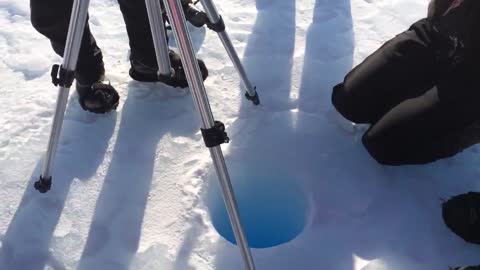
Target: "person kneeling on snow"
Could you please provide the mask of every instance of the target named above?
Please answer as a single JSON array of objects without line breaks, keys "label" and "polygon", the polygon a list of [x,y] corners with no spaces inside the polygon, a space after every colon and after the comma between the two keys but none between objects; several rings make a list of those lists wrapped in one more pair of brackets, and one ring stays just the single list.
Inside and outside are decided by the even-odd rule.
[{"label": "person kneeling on snow", "polygon": [[370,124],[369,128],[363,136],[362,141],[371,156],[381,164],[390,165],[422,164],[449,157],[480,141],[480,85],[478,84],[480,55],[480,0],[433,0],[430,5],[428,16],[415,23],[406,31],[398,35],[389,41],[346,75],[344,81],[333,88],[332,101],[337,111],[353,123]]},{"label": "person kneeling on snow", "polygon": [[[125,21],[131,50],[130,59],[131,68],[129,74],[134,80],[146,82],[154,82],[158,81],[174,87],[187,87],[188,83],[178,54],[170,49],[169,53],[172,70],[171,77],[161,77],[157,75],[158,65],[156,61],[155,51],[148,17],[144,0],[118,0]],[[84,110],[96,113],[106,113],[116,109],[119,101],[118,93],[106,79],[102,53],[90,31],[88,21],[85,26],[75,73],[76,89],[79,96],[79,103]],[[74,0],[30,0],[31,14],[31,21],[34,28],[49,39],[55,52],[59,55],[63,56],[72,8]],[[182,0],[185,13],[190,22],[196,24],[197,18],[206,17],[204,13],[197,10],[190,4],[190,0]],[[208,76],[208,71],[202,60],[198,60],[203,79]]]}]

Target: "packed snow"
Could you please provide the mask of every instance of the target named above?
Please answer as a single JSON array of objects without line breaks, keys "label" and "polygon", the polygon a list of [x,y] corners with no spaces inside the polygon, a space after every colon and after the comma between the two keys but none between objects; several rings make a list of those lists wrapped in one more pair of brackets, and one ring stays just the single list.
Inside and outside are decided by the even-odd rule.
[{"label": "packed snow", "polygon": [[[460,193],[480,189],[480,156],[476,146],[453,158],[424,166],[384,167],[373,162],[359,142],[361,131],[346,133],[331,116],[330,90],[347,72],[385,42],[426,14],[427,0],[232,0],[214,2],[225,20],[229,35],[251,80],[257,87],[263,105],[256,107],[244,98],[240,79],[215,32],[189,27],[198,57],[204,59],[211,73],[205,83],[214,116],[226,124],[232,142],[223,148],[256,265],[258,270],[315,270],[324,269],[347,270],[446,270],[450,266],[480,264],[480,248],[463,242],[447,229],[441,218],[441,200]],[[90,25],[104,54],[109,79],[122,96],[117,112],[105,115],[88,114],[79,107],[75,90],[71,93],[55,164],[53,189],[47,194],[39,194],[31,185],[40,175],[58,90],[50,84],[50,66],[61,61],[53,52],[47,39],[36,32],[30,24],[28,0],[0,0],[0,186],[0,270],[120,270],[245,269],[239,251],[234,242],[209,154],[199,131],[200,121],[189,92],[151,83],[137,83],[128,77],[128,40],[118,5],[115,0],[91,0]]]}]

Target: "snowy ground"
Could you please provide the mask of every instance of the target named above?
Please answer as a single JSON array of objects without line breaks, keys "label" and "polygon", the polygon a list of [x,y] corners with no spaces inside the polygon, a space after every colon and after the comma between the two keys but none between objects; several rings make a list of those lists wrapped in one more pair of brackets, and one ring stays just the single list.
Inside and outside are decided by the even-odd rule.
[{"label": "snowy ground", "polygon": [[[206,86],[215,118],[227,124],[232,143],[223,147],[252,245],[260,246],[267,241],[292,241],[272,248],[256,248],[252,250],[258,269],[301,270],[447,269],[450,265],[479,264],[480,248],[464,243],[445,228],[440,216],[440,199],[463,192],[480,189],[480,158],[475,147],[452,159],[421,167],[385,168],[373,162],[359,143],[358,135],[349,135],[337,128],[328,117],[331,87],[343,78],[347,71],[388,39],[425,14],[427,0],[233,0],[215,2],[226,23],[227,29],[251,79],[258,88],[264,105],[256,108],[243,99],[239,79],[216,35],[204,29],[192,29],[192,35],[199,57],[204,59],[210,71]],[[0,0],[0,214],[0,270],[52,269],[117,270],[243,269],[238,249],[219,234],[215,228],[225,233],[225,215],[209,155],[199,134],[199,120],[188,92],[155,85],[132,82],[128,77],[127,38],[117,3],[112,0],[93,0],[90,10],[92,30],[104,52],[110,78],[122,96],[118,112],[103,116],[84,113],[78,105],[75,94],[71,95],[56,163],[53,190],[44,196],[33,190],[32,184],[39,175],[57,93],[50,83],[49,70],[52,63],[61,61],[53,53],[47,40],[34,31],[29,22],[28,1]]]}]

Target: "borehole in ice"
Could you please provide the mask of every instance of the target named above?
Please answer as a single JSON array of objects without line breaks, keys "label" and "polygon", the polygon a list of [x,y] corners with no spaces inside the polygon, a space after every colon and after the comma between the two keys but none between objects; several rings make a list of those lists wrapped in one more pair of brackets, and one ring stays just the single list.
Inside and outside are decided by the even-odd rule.
[{"label": "borehole in ice", "polygon": [[[230,171],[233,186],[242,222],[250,248],[268,248],[286,243],[297,237],[303,230],[306,224],[307,216],[308,201],[303,190],[293,178],[274,170],[268,173],[252,170],[248,171],[239,169]],[[223,199],[220,186],[214,171],[209,178],[209,187],[206,195],[206,199],[213,225],[219,234],[231,243],[236,244],[235,238]]]}]

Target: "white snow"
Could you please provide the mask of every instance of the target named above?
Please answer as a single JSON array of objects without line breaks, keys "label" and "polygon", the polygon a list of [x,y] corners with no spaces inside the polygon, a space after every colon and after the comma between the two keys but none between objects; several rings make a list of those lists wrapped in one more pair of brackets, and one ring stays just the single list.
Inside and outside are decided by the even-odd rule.
[{"label": "white snow", "polygon": [[[227,30],[252,82],[257,86],[263,104],[257,108],[244,99],[239,78],[216,34],[208,30],[190,27],[194,45],[199,57],[205,60],[210,72],[205,84],[215,118],[226,123],[232,143],[223,147],[247,230],[271,228],[260,232],[261,236],[289,231],[295,239],[278,246],[252,250],[258,269],[305,270],[446,269],[450,266],[479,264],[480,248],[463,242],[448,230],[441,219],[441,199],[464,192],[480,189],[479,149],[474,147],[455,157],[429,165],[395,168],[378,166],[360,145],[358,134],[346,134],[331,121],[330,90],[348,71],[386,41],[426,14],[427,0],[234,0],[215,2],[227,25]],[[0,196],[0,270],[54,269],[107,270],[129,269],[142,270],[218,269],[223,270],[244,269],[238,248],[223,238],[215,228],[224,218],[218,185],[208,152],[199,133],[199,118],[188,91],[169,88],[162,85],[133,82],[128,76],[128,41],[118,4],[112,0],[92,0],[90,25],[104,54],[108,75],[122,97],[117,113],[99,116],[84,112],[78,104],[76,94],[71,94],[55,165],[53,189],[47,194],[40,194],[31,187],[39,176],[58,91],[50,83],[50,65],[62,60],[54,54],[47,39],[38,34],[30,24],[28,1],[0,0]]]}]

